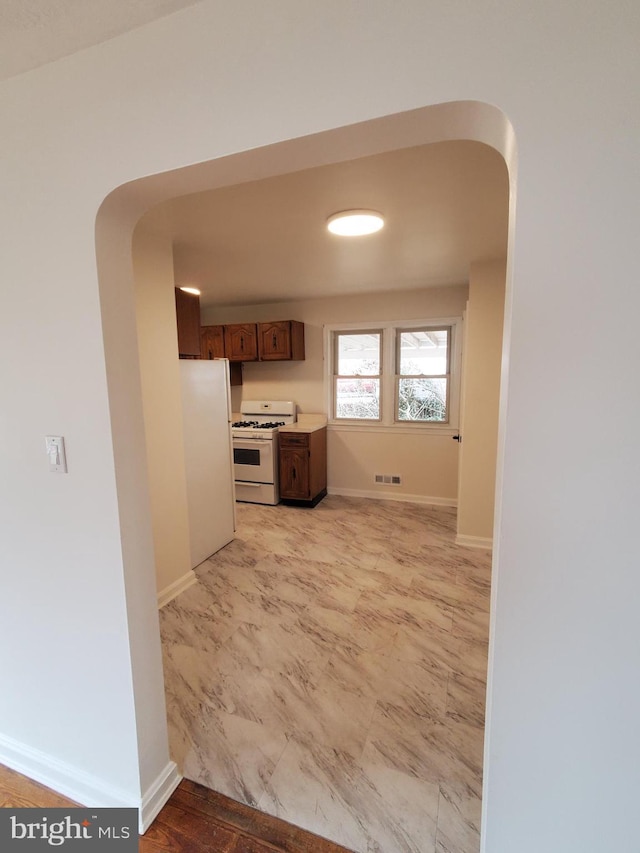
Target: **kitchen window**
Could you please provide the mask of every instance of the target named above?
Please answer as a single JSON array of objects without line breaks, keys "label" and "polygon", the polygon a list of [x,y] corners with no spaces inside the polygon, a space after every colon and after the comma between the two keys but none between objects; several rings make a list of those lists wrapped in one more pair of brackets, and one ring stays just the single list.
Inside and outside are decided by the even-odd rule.
[{"label": "kitchen window", "polygon": [[380,398],[380,390],[382,370],[382,329],[371,331],[336,331],[333,336],[334,352],[333,356],[334,370],[334,383],[333,406],[336,419],[379,421],[381,417]]},{"label": "kitchen window", "polygon": [[392,322],[367,327],[356,324],[325,327],[325,343],[328,371],[328,406],[331,424],[352,428],[432,431],[457,429],[459,398],[459,374],[461,339],[461,318],[449,318],[440,320]]},{"label": "kitchen window", "polygon": [[396,372],[395,376],[396,388],[396,404],[395,419],[398,421],[428,423],[449,423],[450,349],[451,327],[446,326],[396,330]]}]

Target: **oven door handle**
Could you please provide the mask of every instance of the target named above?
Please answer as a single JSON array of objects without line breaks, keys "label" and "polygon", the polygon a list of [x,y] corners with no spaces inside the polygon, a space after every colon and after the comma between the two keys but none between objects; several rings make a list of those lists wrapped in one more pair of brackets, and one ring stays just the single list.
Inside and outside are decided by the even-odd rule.
[{"label": "oven door handle", "polygon": [[272,441],[269,439],[243,439],[233,438],[233,446],[238,447],[242,446],[246,449],[250,449],[259,446],[265,446],[272,445]]}]

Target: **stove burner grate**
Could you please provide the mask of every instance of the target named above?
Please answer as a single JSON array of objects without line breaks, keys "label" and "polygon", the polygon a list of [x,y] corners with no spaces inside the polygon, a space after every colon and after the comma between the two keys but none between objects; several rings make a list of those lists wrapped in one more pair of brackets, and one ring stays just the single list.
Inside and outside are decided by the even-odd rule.
[{"label": "stove burner grate", "polygon": [[262,422],[254,421],[240,421],[232,423],[232,427],[236,428],[259,429],[274,429],[285,425],[285,421]]}]

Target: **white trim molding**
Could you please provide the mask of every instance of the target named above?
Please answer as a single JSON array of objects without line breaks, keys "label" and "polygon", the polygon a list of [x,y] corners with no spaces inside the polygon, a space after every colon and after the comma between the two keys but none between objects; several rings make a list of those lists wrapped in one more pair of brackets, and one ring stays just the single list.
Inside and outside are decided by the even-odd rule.
[{"label": "white trim molding", "polygon": [[415,495],[395,492],[351,489],[343,488],[327,487],[327,493],[331,495],[338,495],[342,496],[394,501],[405,502],[429,505],[455,507],[457,506],[457,499],[453,498],[431,496]]},{"label": "white trim molding", "polygon": [[170,761],[142,797],[137,797],[129,792],[106,784],[100,779],[74,766],[6,736],[0,734],[0,762],[11,769],[38,782],[83,806],[102,808],[137,808],[139,813],[139,832],[144,834],[182,779],[175,763]]},{"label": "white trim molding", "polygon": [[429,424],[411,425],[411,422],[403,423],[398,423],[392,426],[386,425],[380,425],[376,423],[338,422],[332,422],[327,424],[327,429],[331,432],[348,432],[383,433],[398,435],[400,434],[452,436],[458,434],[460,430],[449,425]]},{"label": "white trim molding", "polygon": [[197,582],[197,577],[194,571],[191,569],[180,578],[173,582],[158,593],[157,598],[159,610],[160,609]]},{"label": "white trim molding", "polygon": [[[388,431],[396,433],[412,431],[428,434],[452,434],[459,431],[460,385],[462,357],[463,316],[446,317],[405,320],[386,320],[350,323],[328,324],[323,325],[324,382],[325,409],[328,414],[328,429],[339,427],[369,431]],[[396,352],[396,337],[398,333],[414,329],[450,327],[449,360],[449,371],[448,418],[446,423],[422,422],[402,422],[396,420],[397,397]],[[378,420],[349,420],[335,417],[334,382],[335,355],[334,350],[334,334],[354,331],[380,334],[380,416]]]},{"label": "white trim molding", "polygon": [[139,834],[144,834],[151,825],[160,811],[167,802],[181,781],[182,777],[174,761],[169,761],[164,769],[145,793],[142,798],[139,810]]},{"label": "white trim molding", "polygon": [[489,537],[482,537],[470,536],[463,534],[457,534],[455,542],[458,545],[466,547],[483,549],[487,549],[491,550],[493,546],[493,540]]},{"label": "white trim molding", "polygon": [[0,735],[0,763],[40,783],[62,795],[84,806],[107,807],[138,807],[129,792],[107,785],[100,779],[72,765],[51,756],[39,750],[4,735]]}]

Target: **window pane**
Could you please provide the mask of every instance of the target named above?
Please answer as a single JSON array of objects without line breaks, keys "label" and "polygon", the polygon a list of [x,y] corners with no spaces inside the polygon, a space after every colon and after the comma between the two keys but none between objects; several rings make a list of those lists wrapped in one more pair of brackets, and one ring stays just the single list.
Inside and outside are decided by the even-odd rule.
[{"label": "window pane", "polygon": [[447,422],[447,379],[399,379],[398,411],[398,421]]},{"label": "window pane", "polygon": [[402,375],[446,375],[448,371],[448,363],[447,354],[449,334],[449,329],[440,329],[436,330],[406,330],[400,333],[400,361],[398,373]]},{"label": "window pane", "polygon": [[380,403],[379,398],[380,382],[379,378],[347,379],[337,378],[336,383],[336,418],[365,419],[380,419]]},{"label": "window pane", "polygon": [[362,375],[371,375],[378,376],[380,372],[380,333],[374,331],[373,333],[351,334],[338,334],[337,368],[336,373],[343,376]]}]

